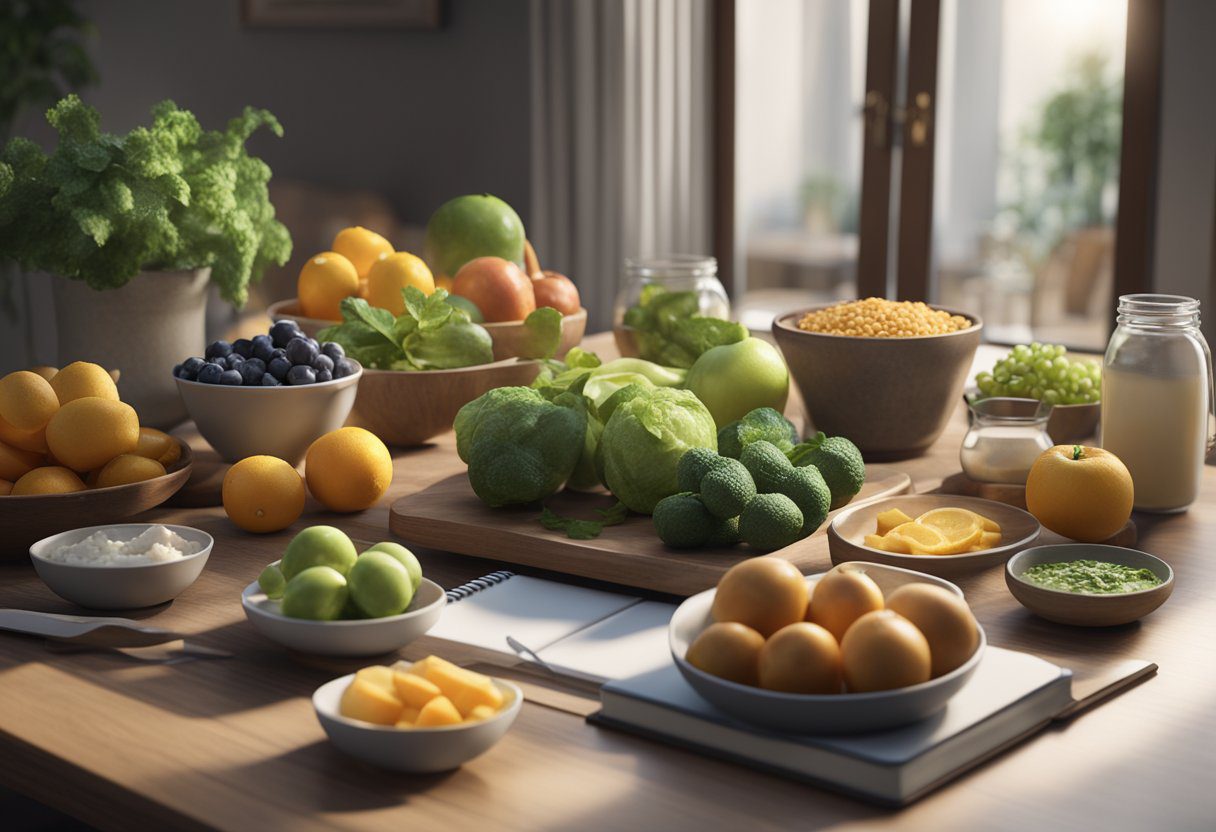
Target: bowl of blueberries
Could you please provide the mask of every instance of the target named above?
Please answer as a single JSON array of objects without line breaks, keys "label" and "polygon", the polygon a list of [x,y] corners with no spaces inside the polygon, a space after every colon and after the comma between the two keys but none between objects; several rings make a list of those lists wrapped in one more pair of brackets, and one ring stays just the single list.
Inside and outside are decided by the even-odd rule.
[{"label": "bowl of blueberries", "polygon": [[339,343],[319,343],[304,333],[294,321],[284,320],[274,323],[268,334],[232,341],[215,341],[207,346],[202,357],[190,357],[175,367],[173,372],[182,400],[202,436],[229,462],[254,455],[272,455],[297,465],[314,439],[343,425],[354,403],[363,369],[358,362],[347,357]]}]

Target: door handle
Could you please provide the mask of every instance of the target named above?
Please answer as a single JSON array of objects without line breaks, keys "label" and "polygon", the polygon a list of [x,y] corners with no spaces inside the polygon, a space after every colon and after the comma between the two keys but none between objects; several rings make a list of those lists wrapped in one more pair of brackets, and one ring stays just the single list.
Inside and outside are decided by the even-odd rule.
[{"label": "door handle", "polygon": [[890,106],[885,96],[877,90],[870,90],[866,94],[862,110],[866,121],[866,131],[870,137],[870,142],[873,147],[881,149],[888,146],[888,134],[890,115]]},{"label": "door handle", "polygon": [[932,120],[932,96],[927,92],[921,92],[916,94],[913,104],[906,108],[904,120],[907,128],[908,140],[913,147],[923,147],[927,142],[928,134]]}]

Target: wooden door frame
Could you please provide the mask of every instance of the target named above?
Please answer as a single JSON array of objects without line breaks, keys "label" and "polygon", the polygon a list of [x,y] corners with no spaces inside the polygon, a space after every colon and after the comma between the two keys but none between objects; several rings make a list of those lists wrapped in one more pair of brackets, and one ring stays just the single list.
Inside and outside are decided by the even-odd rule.
[{"label": "wooden door frame", "polygon": [[859,241],[856,277],[858,298],[887,296],[888,250],[891,211],[890,198],[898,58],[899,24],[899,0],[870,0],[868,13],[865,94],[867,101],[872,94],[883,111],[877,115],[867,113],[863,130],[862,172],[859,211]]},{"label": "wooden door frame", "polygon": [[714,0],[712,11],[713,76],[712,111],[713,138],[712,161],[713,181],[709,190],[713,197],[712,218],[712,237],[713,253],[717,261],[719,277],[730,298],[736,298],[735,256],[736,215],[735,211],[736,137],[736,0]]}]

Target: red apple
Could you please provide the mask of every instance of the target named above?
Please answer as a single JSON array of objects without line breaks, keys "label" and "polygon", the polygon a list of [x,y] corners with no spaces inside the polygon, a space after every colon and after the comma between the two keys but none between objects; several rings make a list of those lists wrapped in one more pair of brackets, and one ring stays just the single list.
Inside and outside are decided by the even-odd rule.
[{"label": "red apple", "polygon": [[462,266],[453,278],[452,293],[466,298],[474,303],[481,311],[487,323],[521,321],[536,308],[536,299],[533,292],[532,282],[516,263],[497,257],[487,256],[473,259]]},{"label": "red apple", "polygon": [[551,307],[556,309],[564,315],[571,315],[577,313],[581,307],[579,292],[575,284],[567,277],[554,271],[544,270],[541,277],[533,279],[533,290],[537,307]]}]

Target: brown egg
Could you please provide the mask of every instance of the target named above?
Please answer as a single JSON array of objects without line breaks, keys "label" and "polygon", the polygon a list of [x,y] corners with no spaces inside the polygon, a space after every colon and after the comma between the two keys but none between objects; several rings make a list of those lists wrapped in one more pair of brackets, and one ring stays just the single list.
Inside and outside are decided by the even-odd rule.
[{"label": "brown egg", "polygon": [[764,637],[751,628],[737,622],[719,622],[709,626],[697,637],[687,651],[686,659],[691,665],[712,675],[738,683],[754,686],[758,684],[759,655],[765,643]]},{"label": "brown egg", "polygon": [[929,644],[931,656],[931,676],[937,677],[949,672],[964,664],[974,653],[978,646],[979,636],[976,622],[967,604],[961,597],[941,587],[925,583],[912,583],[898,588],[886,600],[887,608],[906,618],[920,630]]},{"label": "brown egg", "polygon": [[832,569],[819,580],[814,587],[806,614],[806,620],[819,624],[829,631],[838,641],[842,640],[850,625],[864,614],[885,608],[881,588],[864,572],[864,567],[854,564],[843,564]]},{"label": "brown egg", "polygon": [[808,592],[804,578],[797,568],[787,561],[776,557],[763,556],[749,559],[734,566],[720,579],[710,613],[715,621],[743,623],[767,637],[787,625],[803,619],[808,599]]},{"label": "brown egg", "polygon": [[862,692],[894,689],[918,684],[929,680],[931,664],[929,645],[925,637],[910,621],[889,610],[881,610],[866,614],[853,623],[840,644],[846,685],[851,692]]},{"label": "brown egg", "polygon": [[759,687],[777,691],[810,694],[839,694],[842,690],[843,671],[839,646],[832,634],[819,625],[805,622],[796,622],[781,629],[768,639],[759,655]]}]

